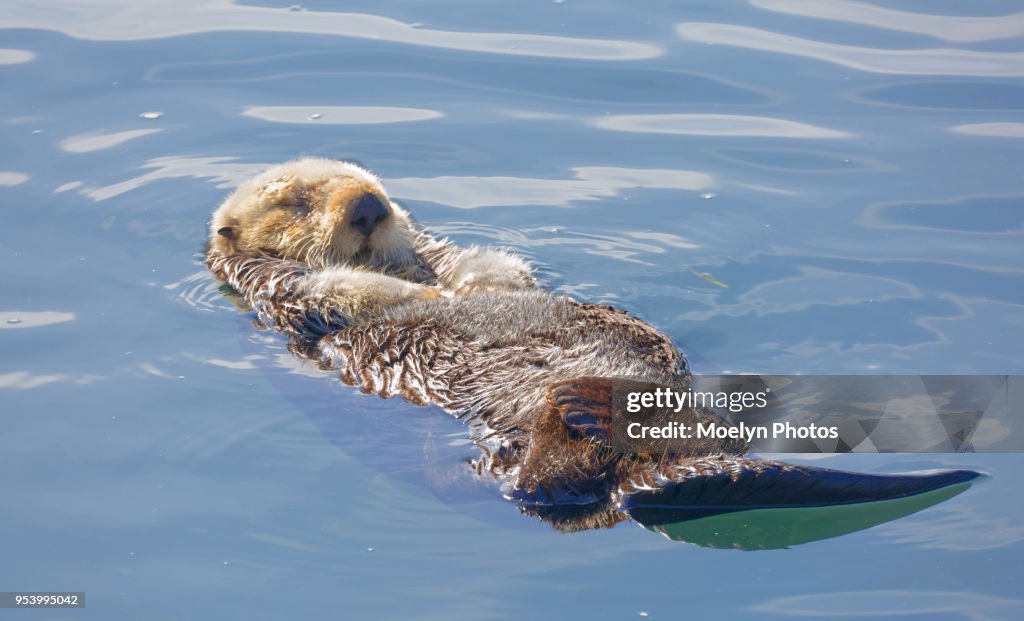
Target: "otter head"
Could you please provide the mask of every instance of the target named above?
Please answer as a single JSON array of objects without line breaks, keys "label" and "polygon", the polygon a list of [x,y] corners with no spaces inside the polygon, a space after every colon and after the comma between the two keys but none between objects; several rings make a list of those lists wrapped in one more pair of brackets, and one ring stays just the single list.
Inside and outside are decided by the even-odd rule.
[{"label": "otter head", "polygon": [[376,176],[355,164],[324,159],[304,158],[280,165],[241,185],[213,214],[210,235],[210,250],[225,256],[267,254],[320,267],[345,264],[381,268],[407,265],[415,260],[414,234],[408,213],[392,202]]}]

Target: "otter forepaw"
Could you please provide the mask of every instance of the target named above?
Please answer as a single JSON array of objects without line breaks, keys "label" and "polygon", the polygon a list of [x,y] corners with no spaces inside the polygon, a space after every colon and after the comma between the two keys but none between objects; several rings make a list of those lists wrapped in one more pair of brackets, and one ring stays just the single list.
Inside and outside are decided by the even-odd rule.
[{"label": "otter forepaw", "polygon": [[430,301],[444,297],[440,290],[438,288],[424,285],[416,291],[414,298],[419,301]]},{"label": "otter forepaw", "polygon": [[550,384],[548,388],[548,401],[551,407],[560,417],[564,425],[572,432],[582,437],[598,439],[607,439],[611,433],[611,416],[612,382],[611,378],[593,377],[582,377]]},{"label": "otter forepaw", "polygon": [[527,289],[532,288],[536,284],[528,264],[519,257],[502,251],[488,248],[471,248],[465,252],[451,280],[451,289],[458,295],[467,295],[492,291]]}]

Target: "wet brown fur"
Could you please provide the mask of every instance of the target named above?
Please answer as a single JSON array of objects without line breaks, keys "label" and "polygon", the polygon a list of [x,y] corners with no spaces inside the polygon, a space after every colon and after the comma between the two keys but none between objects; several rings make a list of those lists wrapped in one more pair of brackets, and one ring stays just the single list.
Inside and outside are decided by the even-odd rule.
[{"label": "wet brown fur", "polygon": [[[291,336],[296,354],[319,359],[323,367],[338,370],[341,381],[382,397],[400,396],[418,405],[435,404],[468,422],[482,457],[474,463],[477,471],[502,477],[507,495],[525,510],[565,530],[613,525],[627,517],[618,507],[625,495],[711,472],[733,477],[747,461],[742,441],[696,443],[685,455],[623,454],[609,444],[611,378],[622,376],[654,378],[682,389],[690,383],[686,360],[666,335],[622,310],[556,296],[535,288],[527,266],[515,256],[486,249],[461,249],[414,226],[403,210],[389,199],[377,179],[360,169],[334,169],[318,159],[309,168],[318,174],[303,175],[302,161],[291,163],[241,187],[214,215],[207,261],[213,272],[241,293],[267,325]],[[364,193],[374,193],[394,209],[388,234],[361,240],[346,225],[350,208]],[[364,273],[394,277],[364,286]],[[352,290],[374,299],[353,307]],[[584,429],[574,423],[581,412],[594,423]],[[713,412],[695,410],[694,417],[711,421]]]}]

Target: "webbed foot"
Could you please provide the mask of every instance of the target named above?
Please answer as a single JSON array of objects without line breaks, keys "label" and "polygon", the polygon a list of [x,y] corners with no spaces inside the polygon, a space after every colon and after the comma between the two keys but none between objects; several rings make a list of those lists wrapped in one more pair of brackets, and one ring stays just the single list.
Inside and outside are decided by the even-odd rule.
[{"label": "webbed foot", "polygon": [[601,377],[580,377],[564,381],[553,383],[548,386],[548,401],[552,409],[561,419],[566,428],[578,437],[606,440],[610,437],[612,420],[611,412],[612,392],[612,379]]}]

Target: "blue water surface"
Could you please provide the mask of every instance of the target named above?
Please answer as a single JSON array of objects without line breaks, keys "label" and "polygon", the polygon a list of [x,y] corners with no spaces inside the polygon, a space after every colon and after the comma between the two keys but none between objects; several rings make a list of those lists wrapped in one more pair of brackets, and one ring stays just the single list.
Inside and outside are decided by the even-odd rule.
[{"label": "blue water surface", "polygon": [[274,163],[305,154],[356,160],[380,173],[393,196],[455,242],[505,245],[532,259],[545,286],[559,292],[628,309],[671,335],[690,354],[695,372],[933,374],[1024,373],[1024,18],[1019,1],[775,0],[618,3],[606,1],[233,3],[228,0],[7,2],[0,16],[0,264],[0,492],[0,590],[85,590],[87,606],[75,611],[6,611],[5,619],[632,619],[785,618],[823,615],[857,618],[1020,619],[1024,524],[1020,455],[843,455],[816,464],[874,472],[940,467],[974,468],[991,474],[986,481],[935,507],[867,530],[786,549],[752,552],[687,545],[634,525],[566,535],[518,512],[492,485],[467,478],[465,430],[437,410],[363,397],[291,356],[280,337],[256,330],[220,292],[200,261],[209,213],[236,183]]}]

